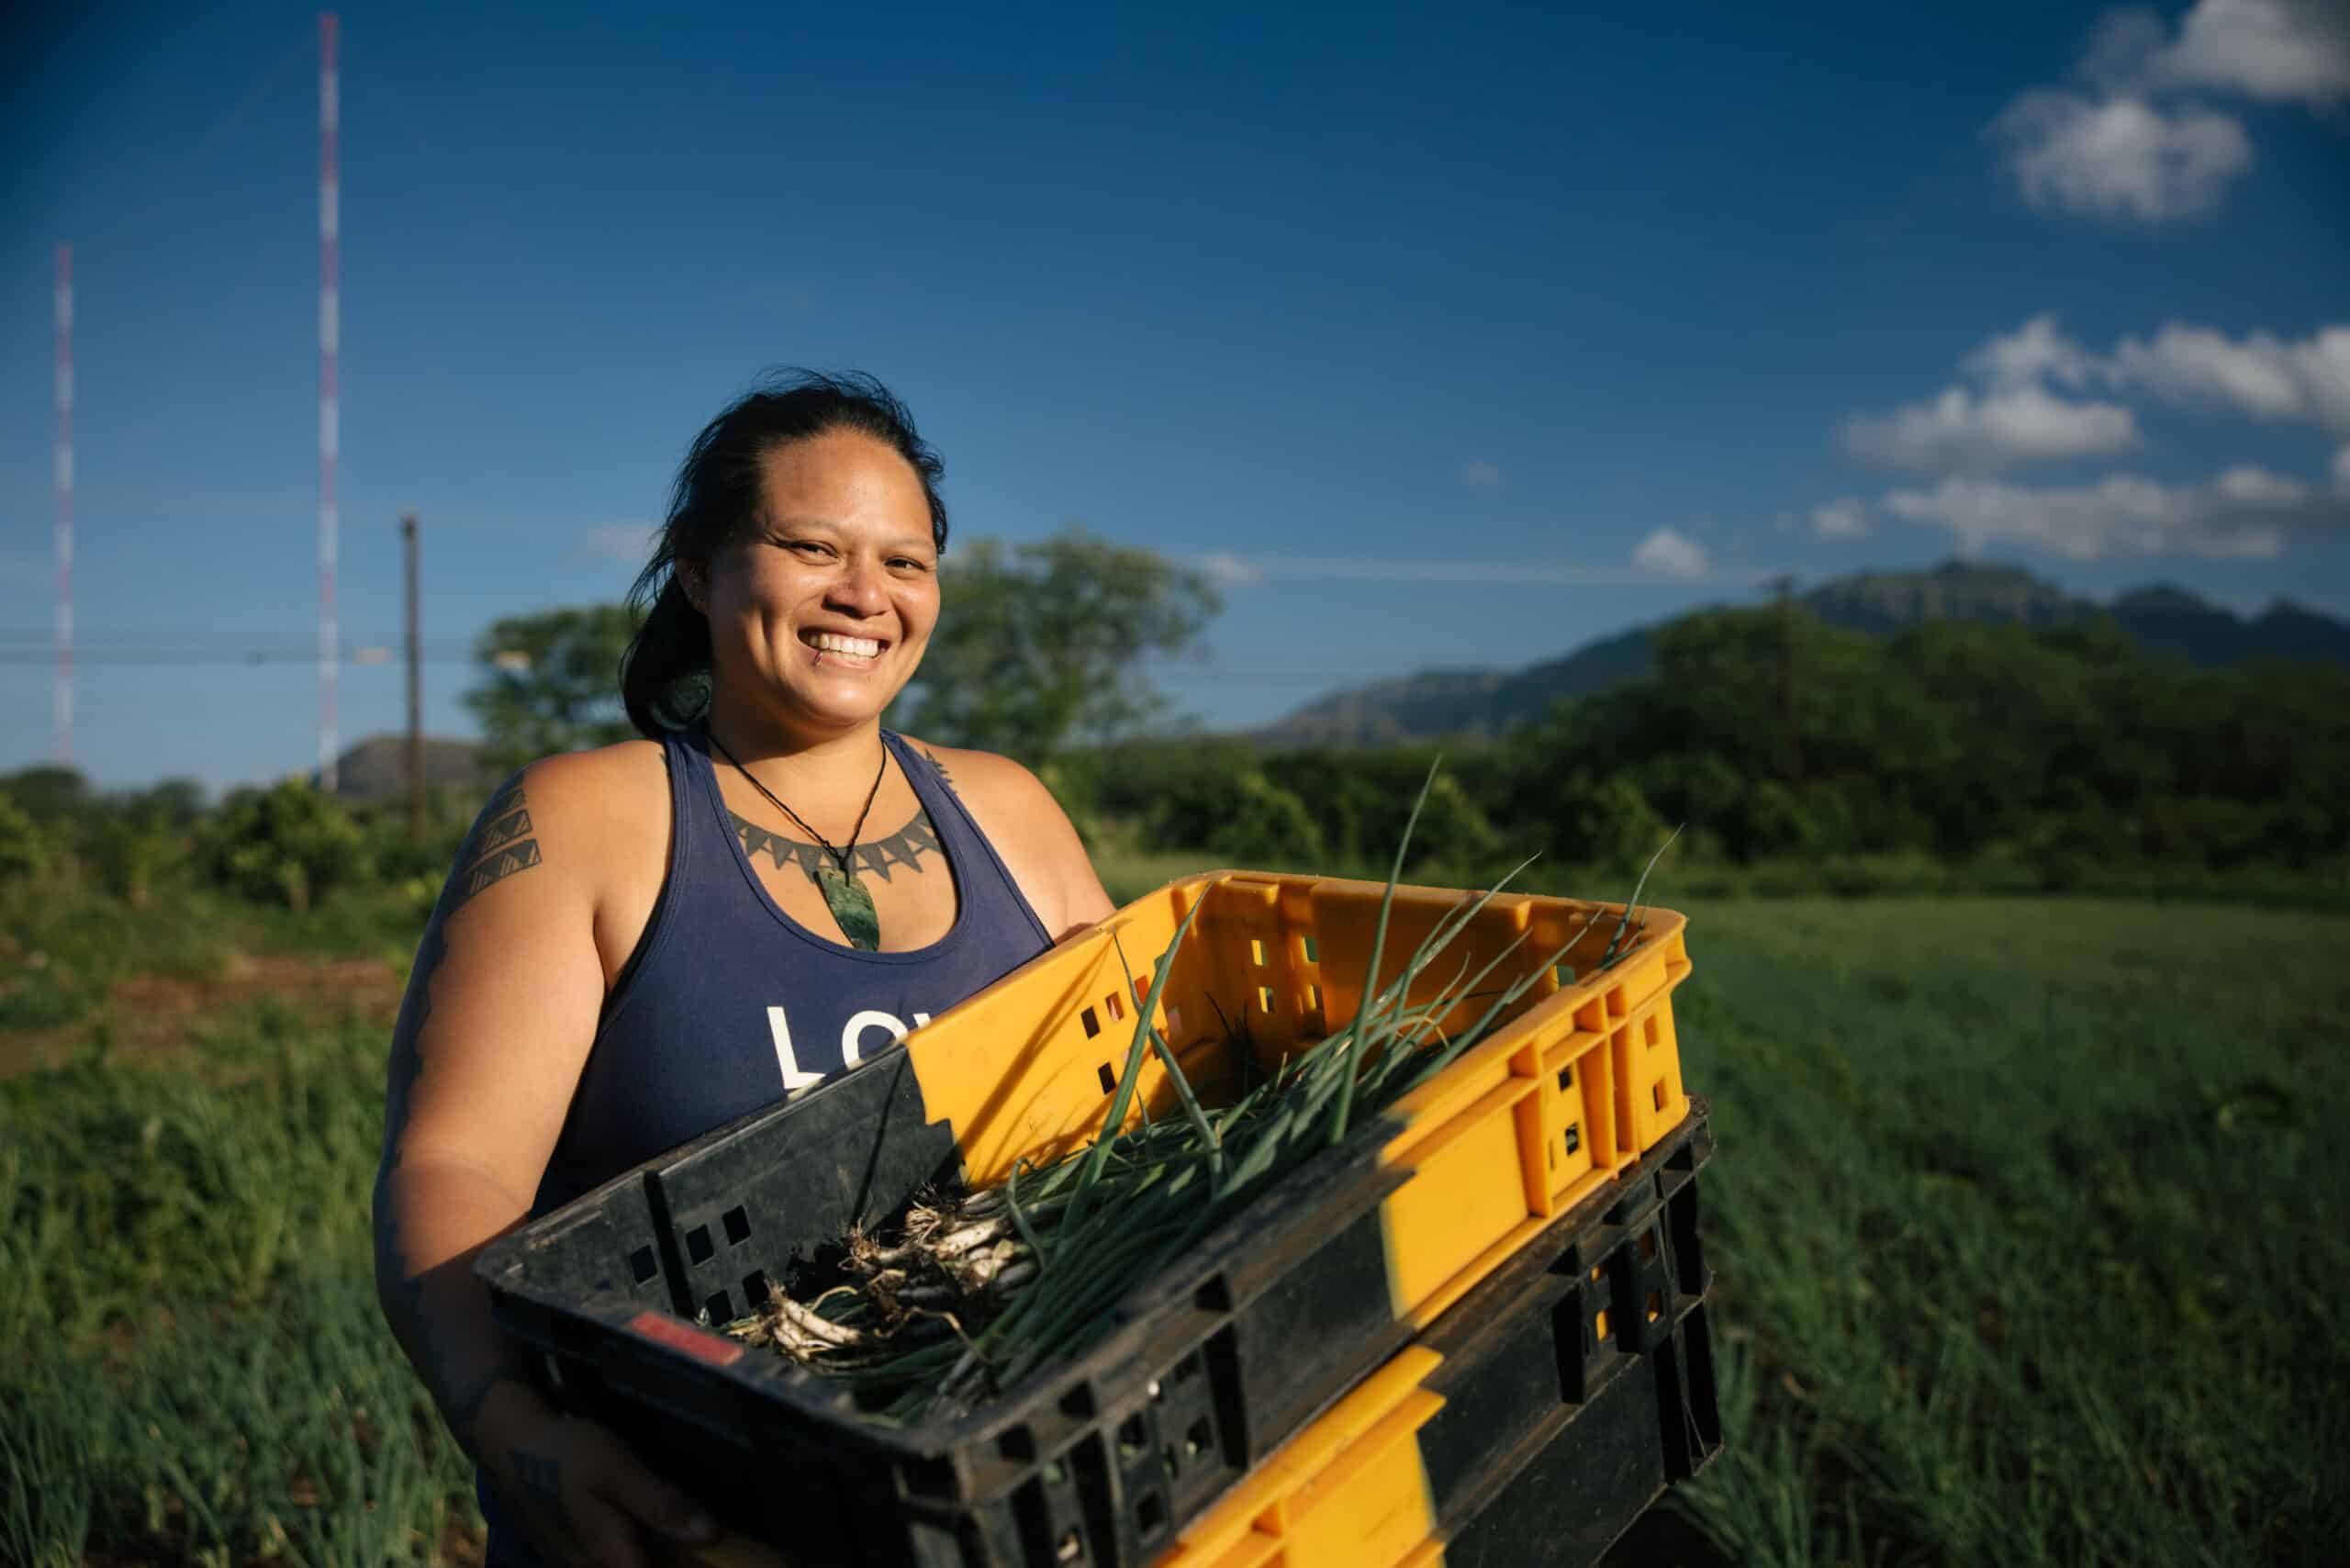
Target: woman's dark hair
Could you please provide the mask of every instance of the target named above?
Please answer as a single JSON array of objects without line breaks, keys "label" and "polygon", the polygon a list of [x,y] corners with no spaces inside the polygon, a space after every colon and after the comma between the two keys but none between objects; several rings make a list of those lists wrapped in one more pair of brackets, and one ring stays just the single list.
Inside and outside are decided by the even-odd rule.
[{"label": "woman's dark hair", "polygon": [[698,435],[683,461],[652,556],[636,579],[627,600],[640,625],[621,662],[621,694],[628,716],[638,732],[654,740],[698,717],[707,707],[711,653],[708,620],[688,600],[676,575],[679,562],[701,565],[756,524],[763,502],[764,461],[775,450],[837,430],[854,430],[889,445],[912,466],[923,486],[934,545],[944,551],[948,531],[946,510],[938,491],[944,463],[918,434],[910,412],[881,383],[867,375],[791,371],[776,375],[730,405]]}]

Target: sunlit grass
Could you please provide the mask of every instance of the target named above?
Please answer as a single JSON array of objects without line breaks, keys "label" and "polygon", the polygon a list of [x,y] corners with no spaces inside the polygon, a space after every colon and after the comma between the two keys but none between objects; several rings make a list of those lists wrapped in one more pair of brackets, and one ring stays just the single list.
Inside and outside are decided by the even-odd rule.
[{"label": "sunlit grass", "polygon": [[[2350,1167],[2332,1148],[2350,1106],[2341,1059],[2350,1012],[2350,921],[2312,913],[2058,900],[1746,902],[1677,896],[1668,881],[1659,900],[1688,913],[1695,974],[1675,998],[1689,1087],[1711,1098],[1720,1149],[1701,1181],[1732,1440],[1711,1472],[1674,1495],[1734,1562],[2190,1563],[2317,1561],[2344,1528],[2350,1438],[2333,1393],[2349,1385]],[[271,1008],[208,1021],[199,1050],[126,1064],[94,1058],[0,1083],[0,1561],[52,1563],[433,1561],[473,1520],[466,1475],[375,1311],[364,1228],[382,1093],[381,1031]],[[1119,898],[1213,863],[1172,857],[1118,861]]]}]

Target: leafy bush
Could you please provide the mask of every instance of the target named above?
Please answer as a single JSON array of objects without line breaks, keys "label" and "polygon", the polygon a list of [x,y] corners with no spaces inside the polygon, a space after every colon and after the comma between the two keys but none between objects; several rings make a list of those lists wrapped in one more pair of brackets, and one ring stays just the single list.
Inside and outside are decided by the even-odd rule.
[{"label": "leafy bush", "polygon": [[45,866],[47,857],[36,822],[6,794],[0,794],[0,885],[33,877]]},{"label": "leafy bush", "polygon": [[319,897],[334,888],[366,879],[374,873],[365,835],[345,809],[302,780],[287,780],[269,790],[233,796],[198,834],[196,858],[202,875],[248,900],[307,911]]},{"label": "leafy bush", "polygon": [[1261,771],[1250,770],[1235,779],[1220,817],[1209,834],[1205,846],[1217,857],[1239,865],[1279,868],[1313,867],[1325,854],[1321,831],[1298,797],[1270,782]]}]

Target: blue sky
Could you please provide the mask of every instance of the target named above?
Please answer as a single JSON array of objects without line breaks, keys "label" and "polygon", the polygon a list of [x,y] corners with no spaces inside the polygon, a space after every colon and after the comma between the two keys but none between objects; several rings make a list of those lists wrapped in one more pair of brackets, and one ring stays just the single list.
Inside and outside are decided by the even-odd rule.
[{"label": "blue sky", "polygon": [[[1265,721],[1331,688],[1435,665],[1518,665],[1703,602],[1751,599],[1760,577],[1925,566],[1959,553],[2015,563],[2092,597],[2170,579],[2248,612],[2279,596],[2350,615],[2350,27],[2338,5],[2201,0],[2192,6],[1684,5],[1656,21],[1628,6],[711,7],[350,6],[341,12],[341,626],[346,654],[399,638],[398,512],[423,519],[429,728],[464,734],[464,648],[495,616],[620,596],[687,441],[766,366],[863,367],[890,383],[944,453],[957,531],[1027,539],[1071,521],[1213,568],[1227,588],[1205,657],[1161,684],[1211,726]],[[218,9],[49,6],[0,70],[0,772],[51,756],[53,246],[75,246],[76,762],[103,784],[272,778],[316,757],[317,12],[254,3]],[[341,679],[345,742],[404,722],[397,666],[348,664]]]}]

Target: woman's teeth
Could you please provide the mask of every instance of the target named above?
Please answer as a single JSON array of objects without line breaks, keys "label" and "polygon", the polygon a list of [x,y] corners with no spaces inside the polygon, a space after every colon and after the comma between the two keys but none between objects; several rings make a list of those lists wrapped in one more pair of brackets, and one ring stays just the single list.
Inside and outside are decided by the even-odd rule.
[{"label": "woman's teeth", "polygon": [[839,655],[859,662],[869,661],[878,656],[881,647],[878,641],[821,632],[812,638],[813,644],[820,651]]}]

